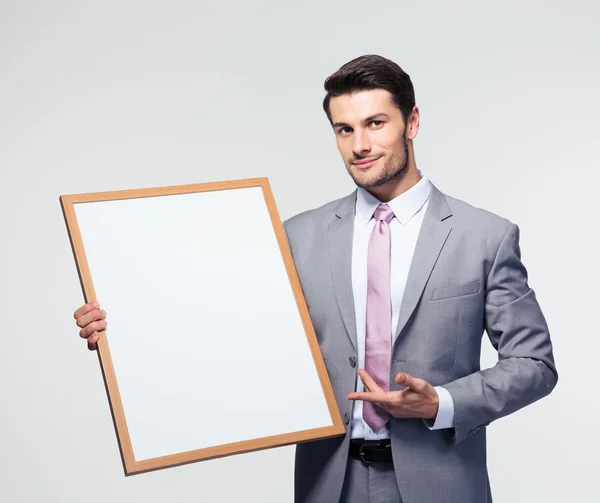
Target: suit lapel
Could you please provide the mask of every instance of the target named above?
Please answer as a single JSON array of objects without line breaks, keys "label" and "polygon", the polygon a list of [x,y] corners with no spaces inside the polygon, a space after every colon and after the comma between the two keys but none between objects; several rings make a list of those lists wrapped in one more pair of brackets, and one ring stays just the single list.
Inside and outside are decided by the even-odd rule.
[{"label": "suit lapel", "polygon": [[398,340],[401,333],[417,305],[426,284],[439,255],[451,231],[450,220],[445,220],[452,215],[445,196],[431,183],[430,198],[417,241],[407,280],[404,294],[400,309],[399,317],[394,339],[394,343]]},{"label": "suit lapel", "polygon": [[[452,214],[444,195],[431,183],[430,198],[416,245],[400,310],[394,343],[398,338],[416,307],[438,257],[452,229],[448,219]],[[341,200],[335,212],[335,218],[331,223],[328,230],[328,250],[335,294],[339,310],[348,335],[356,351],[357,339],[352,280],[352,256],[354,221],[354,212],[356,197],[356,191]]]},{"label": "suit lapel", "polygon": [[357,349],[357,340],[352,279],[352,257],[354,222],[354,212],[356,197],[356,191],[341,200],[336,210],[335,218],[331,223],[328,230],[328,250],[335,294],[339,310],[349,337],[356,351]]}]

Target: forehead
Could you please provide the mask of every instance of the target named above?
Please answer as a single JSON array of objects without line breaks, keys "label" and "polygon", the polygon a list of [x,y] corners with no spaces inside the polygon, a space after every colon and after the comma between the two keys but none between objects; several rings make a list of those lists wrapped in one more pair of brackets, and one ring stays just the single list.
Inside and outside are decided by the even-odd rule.
[{"label": "forehead", "polygon": [[375,89],[373,90],[365,90],[341,95],[330,99],[330,112],[333,123],[340,122],[349,123],[355,121],[359,121],[370,116],[381,113],[386,113],[391,117],[396,115],[400,115],[400,111],[394,103],[392,95],[390,92],[384,89]]}]

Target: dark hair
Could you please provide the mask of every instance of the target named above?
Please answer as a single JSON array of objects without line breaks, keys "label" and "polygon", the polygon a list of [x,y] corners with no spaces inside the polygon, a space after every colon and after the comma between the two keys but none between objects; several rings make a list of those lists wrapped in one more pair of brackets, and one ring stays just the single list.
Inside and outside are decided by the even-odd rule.
[{"label": "dark hair", "polygon": [[324,87],[327,93],[323,102],[323,108],[331,124],[332,121],[330,111],[330,99],[344,94],[373,89],[385,89],[391,93],[395,105],[400,109],[405,123],[415,104],[415,97],[413,85],[409,75],[398,65],[390,60],[378,55],[363,55],[345,64],[338,70],[327,78],[324,83]]}]

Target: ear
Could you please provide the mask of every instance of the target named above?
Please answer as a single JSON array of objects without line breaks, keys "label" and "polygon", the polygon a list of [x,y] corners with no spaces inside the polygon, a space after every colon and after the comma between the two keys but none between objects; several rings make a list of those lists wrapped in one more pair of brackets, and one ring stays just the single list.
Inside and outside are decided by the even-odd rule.
[{"label": "ear", "polygon": [[420,121],[420,113],[419,108],[415,105],[412,110],[407,120],[406,131],[406,136],[407,140],[413,140],[417,135],[419,129]]}]

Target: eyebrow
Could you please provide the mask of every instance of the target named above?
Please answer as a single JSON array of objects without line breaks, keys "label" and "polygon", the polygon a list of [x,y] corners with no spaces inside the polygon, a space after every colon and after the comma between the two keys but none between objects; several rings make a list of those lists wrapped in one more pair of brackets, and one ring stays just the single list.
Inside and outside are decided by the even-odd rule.
[{"label": "eyebrow", "polygon": [[[365,123],[370,122],[379,118],[389,118],[389,116],[385,113],[380,113],[373,115],[366,118],[364,120]],[[339,122],[332,125],[333,128],[342,127],[350,127],[348,123]]]}]

